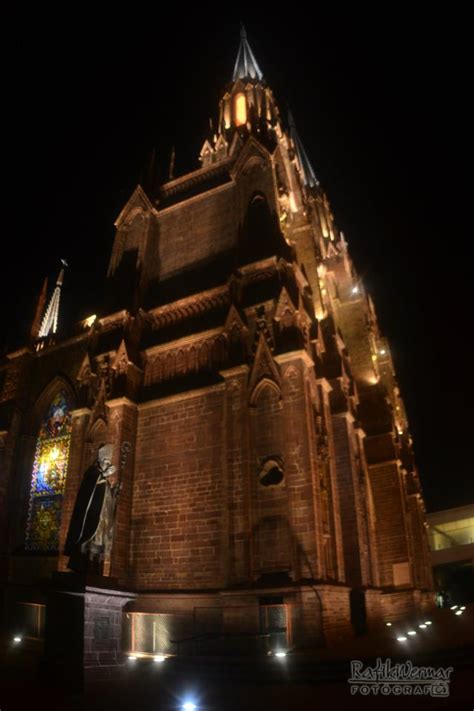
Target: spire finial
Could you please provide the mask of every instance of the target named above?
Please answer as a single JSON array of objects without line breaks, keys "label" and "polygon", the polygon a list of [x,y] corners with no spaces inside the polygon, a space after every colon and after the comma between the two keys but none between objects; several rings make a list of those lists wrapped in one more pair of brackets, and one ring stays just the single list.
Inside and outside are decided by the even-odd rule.
[{"label": "spire finial", "polygon": [[260,69],[248,42],[245,28],[242,23],[240,34],[240,44],[237,57],[234,68],[233,76],[233,80],[251,78],[260,81],[263,79],[263,74]]}]

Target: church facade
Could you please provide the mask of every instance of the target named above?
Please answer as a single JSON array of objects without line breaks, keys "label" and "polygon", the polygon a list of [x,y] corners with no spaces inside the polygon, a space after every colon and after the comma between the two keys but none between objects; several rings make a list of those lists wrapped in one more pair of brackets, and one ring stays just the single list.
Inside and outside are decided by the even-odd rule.
[{"label": "church facade", "polygon": [[[220,102],[217,132],[201,147],[201,168],[151,190],[138,186],[119,215],[107,277],[107,301],[98,314],[82,322],[66,337],[57,328],[63,270],[47,308],[43,293],[30,342],[0,362],[0,453],[1,575],[9,619],[28,636],[42,637],[44,608],[51,605],[51,585],[66,590],[73,577],[64,548],[83,473],[95,462],[100,445],[112,444],[118,490],[112,543],[103,553],[94,581],[84,579],[85,606],[94,604],[113,607],[121,651],[140,655],[173,654],[195,650],[306,648],[336,641],[432,605],[431,572],[423,502],[408,425],[387,341],[379,331],[374,307],[362,284],[292,120],[284,120],[243,33],[232,79]],[[89,631],[85,662],[94,658],[94,635]]]}]

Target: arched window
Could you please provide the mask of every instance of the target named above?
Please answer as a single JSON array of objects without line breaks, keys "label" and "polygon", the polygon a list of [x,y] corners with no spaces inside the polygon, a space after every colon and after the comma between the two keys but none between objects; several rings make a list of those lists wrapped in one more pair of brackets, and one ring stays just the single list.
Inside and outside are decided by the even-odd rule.
[{"label": "arched window", "polygon": [[244,125],[247,121],[247,109],[246,98],[243,93],[239,93],[235,98],[235,120],[236,126]]},{"label": "arched window", "polygon": [[53,399],[41,425],[36,444],[31,483],[25,545],[25,549],[35,551],[54,552],[58,550],[61,513],[68,464],[71,429],[70,400],[65,390],[60,390]]}]

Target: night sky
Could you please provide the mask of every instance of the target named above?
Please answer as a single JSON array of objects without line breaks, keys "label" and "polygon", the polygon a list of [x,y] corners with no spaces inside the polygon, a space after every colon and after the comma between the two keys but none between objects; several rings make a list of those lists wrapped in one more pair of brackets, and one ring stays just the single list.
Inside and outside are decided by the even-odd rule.
[{"label": "night sky", "polygon": [[290,105],[301,137],[318,176],[331,201],[337,224],[344,231],[353,260],[374,300],[381,330],[389,339],[415,443],[415,453],[429,511],[474,502],[471,447],[472,359],[469,338],[473,280],[468,243],[468,152],[472,121],[468,111],[471,77],[467,18],[448,16],[415,17],[398,6],[384,5],[379,14],[354,7],[352,16],[340,10],[326,15],[316,8],[318,20],[271,12],[273,18],[248,14],[219,22],[202,15],[174,20],[133,10],[101,28],[88,13],[52,18],[43,7],[39,16],[16,18],[8,29],[8,62],[4,67],[4,166],[9,195],[4,205],[0,294],[4,341],[9,350],[20,343],[29,329],[38,292],[45,276],[54,281],[61,256],[69,260],[63,295],[62,320],[77,320],[98,311],[114,233],[113,222],[136,184],[155,145],[162,179],[166,178],[172,145],[176,146],[176,176],[198,167],[197,159],[211,117],[216,118],[219,99],[231,76],[239,41],[239,22],[245,22],[251,47],[283,113]]}]

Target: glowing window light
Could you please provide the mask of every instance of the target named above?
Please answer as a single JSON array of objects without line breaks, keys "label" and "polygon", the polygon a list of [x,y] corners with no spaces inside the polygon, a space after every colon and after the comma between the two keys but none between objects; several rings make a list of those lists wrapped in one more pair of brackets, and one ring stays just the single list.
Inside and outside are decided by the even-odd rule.
[{"label": "glowing window light", "polygon": [[89,318],[84,319],[83,324],[84,328],[90,328],[94,323],[98,315],[94,314],[88,317]]},{"label": "glowing window light", "polygon": [[228,99],[226,99],[224,103],[224,124],[226,129],[230,128],[231,124],[230,113],[230,103]]},{"label": "glowing window light", "polygon": [[413,636],[417,634],[417,632],[413,630],[409,630],[407,634],[411,636]]},{"label": "glowing window light", "polygon": [[235,99],[235,120],[236,126],[244,125],[247,121],[247,109],[246,98],[243,93],[239,93]]},{"label": "glowing window light", "polygon": [[398,638],[397,636],[397,641],[402,642],[406,641],[407,639],[407,637],[405,636],[399,636]]},{"label": "glowing window light", "polygon": [[428,621],[430,620],[426,621],[425,622],[426,625],[431,625],[432,623],[432,621]]},{"label": "glowing window light", "polygon": [[53,462],[57,461],[60,455],[60,451],[57,447],[53,447],[53,448],[49,454],[49,459]]},{"label": "glowing window light", "polygon": [[63,498],[67,473],[72,426],[70,413],[71,405],[67,393],[62,389],[55,396],[41,424],[36,444],[31,481],[25,544],[26,550],[49,551],[57,551],[59,546],[59,533]]},{"label": "glowing window light", "polygon": [[419,628],[424,629],[426,629],[427,625],[425,624],[421,624],[420,623]]}]

